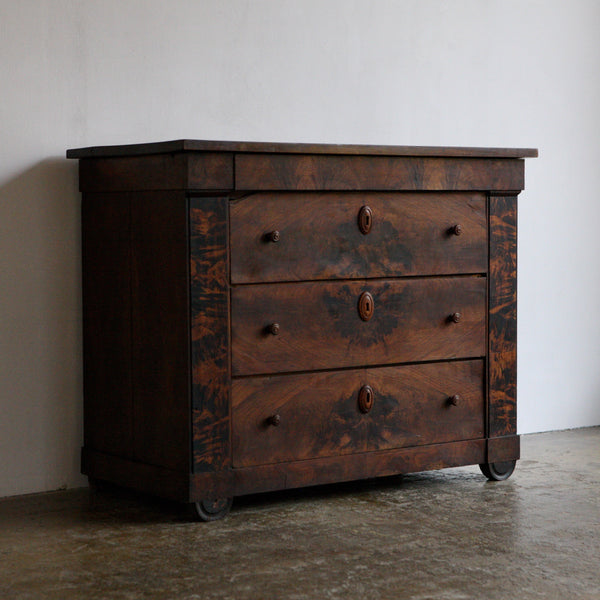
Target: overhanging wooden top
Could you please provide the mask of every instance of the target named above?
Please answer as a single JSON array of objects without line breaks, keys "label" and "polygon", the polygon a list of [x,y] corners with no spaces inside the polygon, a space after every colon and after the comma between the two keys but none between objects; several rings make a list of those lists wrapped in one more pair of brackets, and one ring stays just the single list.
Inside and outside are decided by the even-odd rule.
[{"label": "overhanging wooden top", "polygon": [[445,147],[416,146],[370,145],[324,144],[253,142],[195,140],[181,139],[169,141],[140,144],[89,147],[67,150],[67,158],[79,159],[83,158],[137,156],[168,153],[191,152],[265,153],[296,154],[359,155],[420,157],[525,158],[538,156],[538,150],[530,148]]}]

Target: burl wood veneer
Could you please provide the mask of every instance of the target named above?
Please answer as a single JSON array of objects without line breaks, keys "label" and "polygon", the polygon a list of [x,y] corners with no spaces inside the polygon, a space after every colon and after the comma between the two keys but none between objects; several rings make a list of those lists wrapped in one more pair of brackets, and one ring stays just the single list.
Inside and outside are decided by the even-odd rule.
[{"label": "burl wood veneer", "polygon": [[81,469],[92,479],[106,480],[195,505],[198,516],[206,521],[225,515],[235,495],[477,463],[490,480],[509,477],[520,454],[516,429],[516,244],[517,196],[524,186],[524,158],[538,156],[532,149],[456,148],[247,143],[181,140],[161,143],[68,150],[67,157],[79,159],[82,200],[85,432]]}]

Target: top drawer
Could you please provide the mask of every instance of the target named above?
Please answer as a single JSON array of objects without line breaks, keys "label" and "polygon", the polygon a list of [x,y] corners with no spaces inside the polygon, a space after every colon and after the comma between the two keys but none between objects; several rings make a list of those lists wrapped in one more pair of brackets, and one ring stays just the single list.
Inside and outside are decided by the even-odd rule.
[{"label": "top drawer", "polygon": [[424,275],[485,273],[487,268],[486,202],[483,193],[297,193],[258,193],[232,202],[230,212],[231,250],[231,281],[235,283]]}]

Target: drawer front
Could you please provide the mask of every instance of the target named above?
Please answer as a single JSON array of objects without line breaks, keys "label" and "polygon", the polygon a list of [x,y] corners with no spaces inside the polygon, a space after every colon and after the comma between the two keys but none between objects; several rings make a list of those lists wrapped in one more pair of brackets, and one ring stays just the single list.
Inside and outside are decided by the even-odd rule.
[{"label": "drawer front", "polygon": [[487,269],[486,203],[484,194],[450,193],[415,194],[409,193],[331,193],[327,194],[261,193],[233,201],[230,206],[231,248],[231,278],[233,283],[247,283],[345,278],[384,277],[408,275],[455,274],[485,273]]},{"label": "drawer front", "polygon": [[425,278],[424,279],[296,283],[240,286],[232,289],[232,375],[247,375],[423,361],[481,357],[485,355],[486,277]]},{"label": "drawer front", "polygon": [[[233,461],[235,468],[273,463],[480,438],[484,437],[484,360],[473,360],[330,372],[237,379],[233,381],[232,406]],[[370,409],[364,413],[364,391],[367,385],[370,389]]]}]

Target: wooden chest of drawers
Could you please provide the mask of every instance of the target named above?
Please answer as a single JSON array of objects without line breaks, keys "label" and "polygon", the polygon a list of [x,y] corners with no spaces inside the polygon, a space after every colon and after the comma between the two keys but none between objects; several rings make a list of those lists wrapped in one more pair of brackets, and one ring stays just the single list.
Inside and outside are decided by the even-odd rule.
[{"label": "wooden chest of drawers", "polygon": [[85,434],[82,469],[87,475],[193,504],[203,520],[225,515],[235,495],[477,463],[491,480],[509,476],[520,453],[516,429],[516,234],[517,196],[524,186],[524,158],[538,155],[536,150],[241,143],[182,140],[162,143],[69,150],[66,156],[80,159],[83,260]]}]

